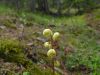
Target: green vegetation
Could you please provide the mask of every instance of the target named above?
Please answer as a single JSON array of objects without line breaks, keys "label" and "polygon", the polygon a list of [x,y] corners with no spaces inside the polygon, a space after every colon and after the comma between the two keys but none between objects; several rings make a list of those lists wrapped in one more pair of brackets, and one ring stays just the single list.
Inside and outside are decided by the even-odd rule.
[{"label": "green vegetation", "polygon": [[0,39],[0,57],[4,58],[6,61],[16,62],[21,63],[23,63],[24,57],[25,59],[24,52],[23,53],[21,45],[17,40],[5,39],[7,38],[3,39]]},{"label": "green vegetation", "polygon": [[[85,20],[84,15],[80,16],[66,17],[62,16],[63,17],[55,17],[41,13],[34,13],[34,14],[30,12],[31,13],[23,12],[25,11],[18,13],[17,12],[11,13],[15,10],[9,9],[9,6],[8,8],[3,6],[0,7],[2,10],[0,10],[0,12],[6,15],[8,14],[12,16],[13,15],[18,16],[20,21],[27,25],[31,25],[37,23],[41,25],[47,25],[45,26],[52,25],[58,26],[65,25],[74,25],[72,24],[79,25],[86,25],[86,24]],[[5,22],[4,20],[5,24],[5,25],[9,26],[9,22],[8,21]],[[7,25],[6,23],[7,22]]]},{"label": "green vegetation", "polygon": [[[97,40],[98,38],[99,40],[100,36],[97,35],[99,34],[96,34],[95,30],[91,28],[89,28],[86,26],[76,26],[76,27],[75,29],[75,25],[72,29],[74,31],[71,31],[69,27],[67,30],[69,30],[66,32],[70,34],[66,36],[68,36],[70,37],[67,37],[67,41],[68,45],[72,46],[74,49],[73,53],[70,53],[72,54],[65,56],[67,57],[64,57],[65,62],[66,60],[66,67],[70,68],[70,70],[77,69],[79,70],[84,68],[82,68],[83,66],[85,69],[86,71],[86,69],[89,70],[98,75],[99,74],[99,70],[100,66],[99,65],[100,61],[98,60],[100,60],[99,56],[99,52],[100,46],[98,43],[97,45]],[[70,31],[72,32],[67,32]]]},{"label": "green vegetation", "polygon": [[[93,3],[92,0],[85,1],[83,0],[70,0],[72,1],[66,0],[62,0],[62,2],[60,2],[60,0],[55,0],[53,3],[53,0],[49,0],[46,3],[47,0],[39,0],[35,2],[31,2],[36,0],[29,0],[31,1],[23,0],[18,1],[16,0],[11,0],[9,1],[5,0],[1,0],[0,2],[2,3],[0,6],[0,75],[32,75],[53,75],[54,73],[51,71],[54,71],[55,75],[61,75],[64,73],[70,75],[100,75],[100,34],[99,36],[100,30],[100,14],[99,16],[100,10],[98,0],[95,0],[97,4]],[[59,43],[53,39],[53,41],[48,39],[43,36],[43,30],[46,29],[50,29],[54,32],[56,31],[60,33],[61,37],[59,41]],[[58,49],[57,54],[56,60],[58,60],[53,63],[53,65],[57,65],[52,67],[52,62],[48,57],[53,51]],[[53,42],[52,45],[54,50],[53,50],[50,49],[50,53],[47,49],[47,47],[51,48],[51,42]],[[34,6],[30,6],[33,4],[31,3],[35,3]],[[17,6],[16,2],[19,2]],[[41,4],[39,2],[43,1]],[[49,5],[48,9],[46,7]],[[57,1],[58,1],[58,5],[57,6]],[[16,4],[12,4],[12,3],[16,3]],[[86,4],[84,7],[84,3]],[[50,42],[45,42],[48,41]]]}]

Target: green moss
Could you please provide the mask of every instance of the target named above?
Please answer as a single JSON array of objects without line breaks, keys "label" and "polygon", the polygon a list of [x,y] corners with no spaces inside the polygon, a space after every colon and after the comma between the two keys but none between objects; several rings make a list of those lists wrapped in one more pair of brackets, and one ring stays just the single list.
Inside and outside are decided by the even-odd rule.
[{"label": "green moss", "polygon": [[6,60],[7,61],[15,62],[22,63],[25,59],[25,57],[23,49],[22,50],[23,46],[18,42],[20,41],[9,39],[0,39],[0,57]]}]

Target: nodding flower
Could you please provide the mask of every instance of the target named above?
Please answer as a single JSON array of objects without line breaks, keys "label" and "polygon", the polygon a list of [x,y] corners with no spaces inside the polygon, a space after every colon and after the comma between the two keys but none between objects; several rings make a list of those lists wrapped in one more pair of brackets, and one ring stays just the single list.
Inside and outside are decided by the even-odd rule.
[{"label": "nodding flower", "polygon": [[54,49],[50,49],[47,53],[47,56],[50,58],[54,58],[56,55],[56,51]]},{"label": "nodding flower", "polygon": [[49,29],[44,29],[43,34],[45,37],[51,37],[53,34],[53,32]]},{"label": "nodding flower", "polygon": [[60,33],[59,32],[55,32],[52,38],[55,42],[56,41],[59,40],[60,36]]},{"label": "nodding flower", "polygon": [[52,46],[49,42],[45,42],[44,45],[44,47],[49,48],[53,47]]},{"label": "nodding flower", "polygon": [[59,67],[60,66],[60,62],[56,60],[55,62],[54,60],[54,66]]}]

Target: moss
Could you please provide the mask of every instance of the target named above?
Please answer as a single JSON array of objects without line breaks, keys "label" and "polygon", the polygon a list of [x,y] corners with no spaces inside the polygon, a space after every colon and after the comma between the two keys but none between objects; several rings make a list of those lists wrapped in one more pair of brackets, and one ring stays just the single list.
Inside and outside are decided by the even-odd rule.
[{"label": "moss", "polygon": [[4,61],[9,61],[13,62],[22,63],[25,59],[24,50],[23,52],[23,47],[19,42],[19,41],[11,39],[0,39],[0,57],[4,59],[6,60]]}]

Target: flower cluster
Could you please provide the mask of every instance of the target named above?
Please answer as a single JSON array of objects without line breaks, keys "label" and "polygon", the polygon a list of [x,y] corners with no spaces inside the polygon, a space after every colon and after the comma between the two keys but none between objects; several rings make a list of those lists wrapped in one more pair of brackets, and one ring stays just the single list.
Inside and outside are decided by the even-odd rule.
[{"label": "flower cluster", "polygon": [[[60,37],[60,33],[58,32],[53,33],[52,30],[48,29],[44,29],[43,34],[49,41],[44,43],[44,47],[49,49],[47,53],[47,56],[51,59],[55,58],[57,55],[57,53],[54,47],[53,46],[53,42],[58,41],[59,41]],[[60,65],[59,61],[55,60],[54,63],[57,67],[58,66]]]}]

